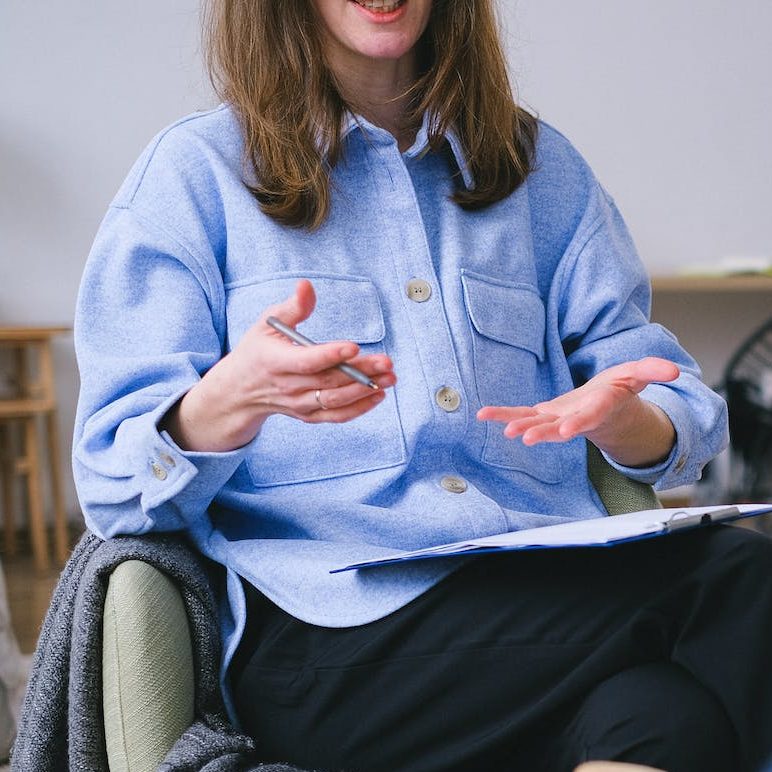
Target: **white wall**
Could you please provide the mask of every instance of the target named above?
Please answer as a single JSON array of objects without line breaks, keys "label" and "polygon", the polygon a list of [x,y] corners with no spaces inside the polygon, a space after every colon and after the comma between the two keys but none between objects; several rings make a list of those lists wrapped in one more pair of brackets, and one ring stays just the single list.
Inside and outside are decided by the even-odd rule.
[{"label": "white wall", "polygon": [[772,3],[765,0],[519,0],[501,0],[511,59],[523,100],[560,129],[580,148],[624,212],[646,263],[655,273],[668,273],[685,264],[710,262],[728,255],[772,255]]},{"label": "white wall", "polygon": [[[563,0],[500,0],[499,4],[511,66],[522,101],[568,136],[579,148],[618,203],[630,227],[644,261],[652,274],[670,274],[689,265],[709,265],[729,256],[772,258],[772,3],[765,0],[585,0],[577,4]],[[671,328],[702,365],[707,382],[717,383],[730,352],[772,313],[770,294],[731,295],[711,294],[654,297],[653,318]]]},{"label": "white wall", "polygon": [[[499,0],[508,48],[524,101],[576,143],[622,207],[651,272],[669,272],[686,263],[714,259],[727,254],[769,254],[772,250],[772,163],[770,77],[772,70],[772,5],[766,0],[585,0],[580,3],[552,0]],[[137,0],[133,2],[70,0],[65,3],[0,0],[0,324],[71,323],[79,276],[97,225],[129,166],[155,132],[180,115],[215,103],[200,65],[197,0]],[[67,458],[78,380],[70,339],[56,345],[64,454]],[[70,484],[67,498],[73,512],[77,502]],[[710,355],[710,341],[698,341]]]},{"label": "white wall", "polygon": [[[81,270],[100,220],[128,169],[151,137],[163,126],[183,114],[215,104],[200,64],[198,4],[195,0],[136,0],[128,4],[107,0],[69,0],[65,2],[0,0],[0,313],[0,324],[71,324]],[[68,459],[78,384],[71,337],[59,340],[55,347],[64,459]],[[67,465],[68,509],[74,513],[78,508]]]}]

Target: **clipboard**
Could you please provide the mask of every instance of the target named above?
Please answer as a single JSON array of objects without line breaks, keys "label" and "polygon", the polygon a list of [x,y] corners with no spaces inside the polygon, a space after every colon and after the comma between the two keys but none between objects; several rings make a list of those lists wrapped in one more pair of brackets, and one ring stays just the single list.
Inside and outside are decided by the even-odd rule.
[{"label": "clipboard", "polygon": [[627,542],[659,537],[686,530],[705,527],[760,515],[772,512],[771,504],[740,504],[721,506],[652,509],[611,516],[571,521],[553,525],[476,538],[409,551],[396,552],[388,556],[363,561],[332,569],[331,573],[444,557],[475,555],[494,552],[522,550],[608,547]]}]

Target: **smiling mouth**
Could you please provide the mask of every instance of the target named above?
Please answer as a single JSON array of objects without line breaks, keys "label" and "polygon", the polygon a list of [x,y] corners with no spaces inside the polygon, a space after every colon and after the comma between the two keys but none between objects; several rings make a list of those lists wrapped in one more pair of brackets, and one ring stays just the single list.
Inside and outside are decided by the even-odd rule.
[{"label": "smiling mouth", "polygon": [[406,2],[406,0],[353,0],[359,5],[370,11],[377,13],[389,13],[394,11]]}]

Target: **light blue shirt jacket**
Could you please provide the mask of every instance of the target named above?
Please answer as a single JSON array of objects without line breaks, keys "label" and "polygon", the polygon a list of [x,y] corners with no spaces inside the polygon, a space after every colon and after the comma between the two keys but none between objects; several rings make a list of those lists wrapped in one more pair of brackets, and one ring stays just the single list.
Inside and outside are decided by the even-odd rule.
[{"label": "light blue shirt jacket", "polygon": [[[470,537],[606,514],[587,477],[585,440],[529,447],[503,436],[501,424],[477,422],[474,414],[483,405],[528,405],[568,391],[610,365],[655,354],[678,363],[683,373],[674,383],[648,386],[642,396],[663,408],[675,426],[678,441],[669,457],[655,468],[621,470],[628,476],[664,488],[691,482],[727,441],[726,413],[723,401],[701,383],[697,366],[667,330],[648,321],[650,293],[648,279],[615,206],[568,140],[542,123],[534,172],[512,196],[480,211],[464,211],[449,200],[455,174],[472,186],[461,146],[451,133],[444,153],[427,153],[426,125],[411,149],[401,154],[391,134],[352,116],[345,129],[345,158],[332,170],[332,204],[328,220],[315,232],[281,226],[263,214],[245,186],[242,135],[232,109],[225,106],[180,121],[156,137],[131,171],[102,223],[86,267],[77,309],[76,344],[82,382],[74,445],[74,470],[86,524],[100,536],[184,529],[205,554],[228,567],[230,612],[225,614],[226,661],[236,645],[245,619],[240,574],[288,612],[310,623],[332,627],[364,624],[392,612],[420,594],[459,564],[451,560],[332,574],[330,569],[360,560]],[[310,425],[277,414],[248,446],[228,453],[184,452],[157,426],[167,410],[234,346],[266,307],[290,296],[299,277],[311,279],[318,297],[317,310],[299,329],[314,340],[352,339],[367,353],[386,351],[400,380],[377,409],[349,423]],[[407,291],[414,279],[427,283],[419,294]],[[447,476],[462,478],[464,485],[442,487]]]}]

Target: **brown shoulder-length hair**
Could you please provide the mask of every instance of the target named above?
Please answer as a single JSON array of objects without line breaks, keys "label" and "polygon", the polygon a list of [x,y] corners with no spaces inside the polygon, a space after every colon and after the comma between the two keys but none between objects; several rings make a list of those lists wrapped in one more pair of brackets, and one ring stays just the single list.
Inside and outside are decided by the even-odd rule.
[{"label": "brown shoulder-length hair", "polygon": [[[253,167],[256,183],[249,186],[264,212],[280,223],[314,229],[324,222],[330,206],[330,170],[341,156],[341,126],[348,107],[323,56],[319,25],[311,0],[207,0],[204,16],[204,40],[210,76],[219,96],[234,107],[240,119],[245,137],[246,160]],[[514,102],[491,0],[434,0],[430,20],[420,43],[420,78],[410,89],[410,125],[416,125],[425,111],[429,117],[429,143],[432,151],[442,148],[445,132],[453,127],[462,143],[474,181],[473,189],[466,189],[458,174],[453,200],[464,209],[479,209],[506,197],[521,185],[532,169],[537,130],[537,120]]]}]

